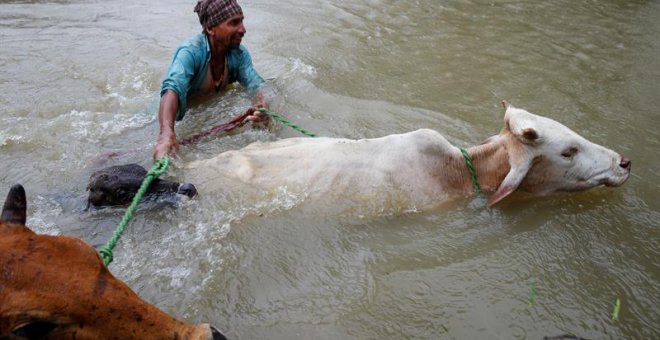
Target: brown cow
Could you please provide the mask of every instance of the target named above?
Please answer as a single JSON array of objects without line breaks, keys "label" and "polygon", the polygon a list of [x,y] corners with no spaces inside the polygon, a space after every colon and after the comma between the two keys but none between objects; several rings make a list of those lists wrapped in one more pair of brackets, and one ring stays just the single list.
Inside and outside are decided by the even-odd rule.
[{"label": "brown cow", "polygon": [[223,335],[207,324],[191,325],[177,320],[140,298],[124,283],[111,274],[94,248],[78,238],[60,236],[38,235],[25,226],[26,218],[26,203],[25,192],[22,186],[16,185],[10,191],[5,202],[0,220],[0,339],[226,339]]}]

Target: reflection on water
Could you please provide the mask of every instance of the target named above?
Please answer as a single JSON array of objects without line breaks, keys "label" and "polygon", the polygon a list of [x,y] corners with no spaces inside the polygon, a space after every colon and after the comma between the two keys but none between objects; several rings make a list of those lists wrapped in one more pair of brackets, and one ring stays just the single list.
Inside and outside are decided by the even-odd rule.
[{"label": "reflection on water", "polygon": [[[181,206],[139,210],[115,252],[111,270],[147,300],[187,321],[214,323],[233,338],[413,338],[428,339],[539,338],[569,333],[588,338],[658,338],[659,269],[658,264],[660,206],[656,152],[660,147],[656,121],[659,98],[660,4],[656,1],[425,1],[407,2],[385,0],[244,2],[248,35],[244,38],[257,68],[276,90],[273,109],[321,136],[373,137],[425,127],[441,131],[453,144],[470,145],[499,132],[502,126],[501,98],[559,121],[596,143],[603,144],[633,159],[633,174],[624,187],[540,198],[516,195],[494,209],[485,209],[482,199],[459,200],[436,211],[395,214],[323,214],[323,207],[306,206],[304,198],[278,194],[257,199],[239,188],[198,198]],[[29,195],[29,223],[42,233],[76,235],[97,246],[107,241],[124,211],[120,208],[87,213],[77,208],[97,158],[108,151],[132,151],[116,161],[150,166],[157,125],[155,113],[161,78],[178,41],[200,31],[191,4],[172,0],[158,2],[116,0],[112,1],[5,1],[0,4],[0,189],[23,182]],[[279,125],[268,131],[243,130],[228,136],[210,137],[184,150],[168,177],[182,176],[181,165],[255,142],[299,135]],[[223,121],[246,108],[250,101],[243,91],[232,91],[226,98],[196,107],[176,128],[182,137]],[[611,321],[612,306],[618,297],[623,303],[619,322]],[[531,286],[538,290],[535,304],[529,304]]]}]

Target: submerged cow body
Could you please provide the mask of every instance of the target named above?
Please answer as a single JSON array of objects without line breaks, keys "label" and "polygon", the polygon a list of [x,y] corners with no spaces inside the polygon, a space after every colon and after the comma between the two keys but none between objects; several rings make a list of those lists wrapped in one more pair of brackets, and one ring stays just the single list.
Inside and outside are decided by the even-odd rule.
[{"label": "submerged cow body", "polygon": [[26,226],[26,201],[24,189],[18,184],[11,189],[5,202],[0,220],[0,339],[226,339],[223,335],[208,325],[190,325],[175,319],[140,298],[125,284],[114,277],[108,270],[94,248],[77,238],[61,236],[37,235]]},{"label": "submerged cow body", "polygon": [[[213,158],[189,163],[184,170],[185,176],[206,190],[220,190],[221,178],[243,183],[245,188],[254,187],[269,191],[283,186],[294,191],[304,192],[309,198],[322,197],[327,204],[357,196],[367,200],[398,200],[403,205],[420,209],[432,208],[453,197],[470,195],[473,191],[471,177],[461,151],[436,131],[422,129],[410,133],[391,135],[379,138],[355,140],[332,138],[293,138],[267,143],[254,143],[240,150],[225,152]],[[501,133],[468,150],[476,171],[476,176],[483,191],[489,194],[488,205],[496,204],[517,189],[541,195],[559,191],[580,191],[601,185],[616,186],[623,184],[630,175],[631,161],[613,151],[589,141],[558,122],[514,107],[503,101],[506,110],[504,120],[505,126]]]},{"label": "submerged cow body", "polygon": [[[184,176],[203,189],[201,193],[225,190],[233,185],[235,190],[273,192],[284,189],[289,192],[302,194],[309,200],[322,198],[324,206],[369,202],[373,206],[396,205],[406,210],[418,210],[431,209],[452,198],[470,195],[473,191],[471,176],[461,151],[436,131],[421,129],[410,133],[390,135],[379,138],[357,140],[334,138],[291,138],[273,142],[257,142],[239,150],[225,152],[215,157],[186,164],[183,170]],[[613,151],[589,141],[558,122],[514,107],[503,101],[506,110],[504,120],[505,126],[500,133],[467,150],[476,171],[477,180],[482,190],[489,195],[488,206],[496,204],[516,190],[542,195],[560,191],[580,191],[601,185],[618,187],[628,179],[631,167],[630,160]]]}]

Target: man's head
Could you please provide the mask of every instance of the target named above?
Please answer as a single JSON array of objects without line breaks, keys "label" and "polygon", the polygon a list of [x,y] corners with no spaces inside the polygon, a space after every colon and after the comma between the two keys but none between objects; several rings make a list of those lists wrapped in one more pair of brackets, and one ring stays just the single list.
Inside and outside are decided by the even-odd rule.
[{"label": "man's head", "polygon": [[243,25],[243,15],[242,10],[236,0],[199,0],[194,10],[198,15],[200,23],[206,33],[215,40],[228,47],[238,47],[246,31]]}]

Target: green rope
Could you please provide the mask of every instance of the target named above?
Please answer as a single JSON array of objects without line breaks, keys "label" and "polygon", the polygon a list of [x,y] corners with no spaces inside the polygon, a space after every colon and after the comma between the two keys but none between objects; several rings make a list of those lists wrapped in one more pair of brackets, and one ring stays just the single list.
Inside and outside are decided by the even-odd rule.
[{"label": "green rope", "polygon": [[264,108],[260,108],[259,111],[270,116],[276,120],[284,124],[285,125],[290,127],[297,131],[298,131],[307,136],[312,137],[316,137],[317,135],[302,128],[287,120],[287,119],[275,112]]},{"label": "green rope", "polygon": [[481,189],[477,179],[476,171],[472,162],[472,160],[467,151],[467,150],[461,147],[457,147],[462,152],[467,167],[470,174],[473,188],[476,194],[481,194]]},{"label": "green rope", "polygon": [[169,165],[169,158],[166,154],[164,157],[156,161],[153,167],[146,175],[139,189],[135,195],[133,200],[119,224],[112,237],[99,251],[105,265],[107,266],[112,262],[113,258],[112,250],[113,250],[126,228],[132,217],[139,203],[143,197],[152,181],[165,173]]}]

